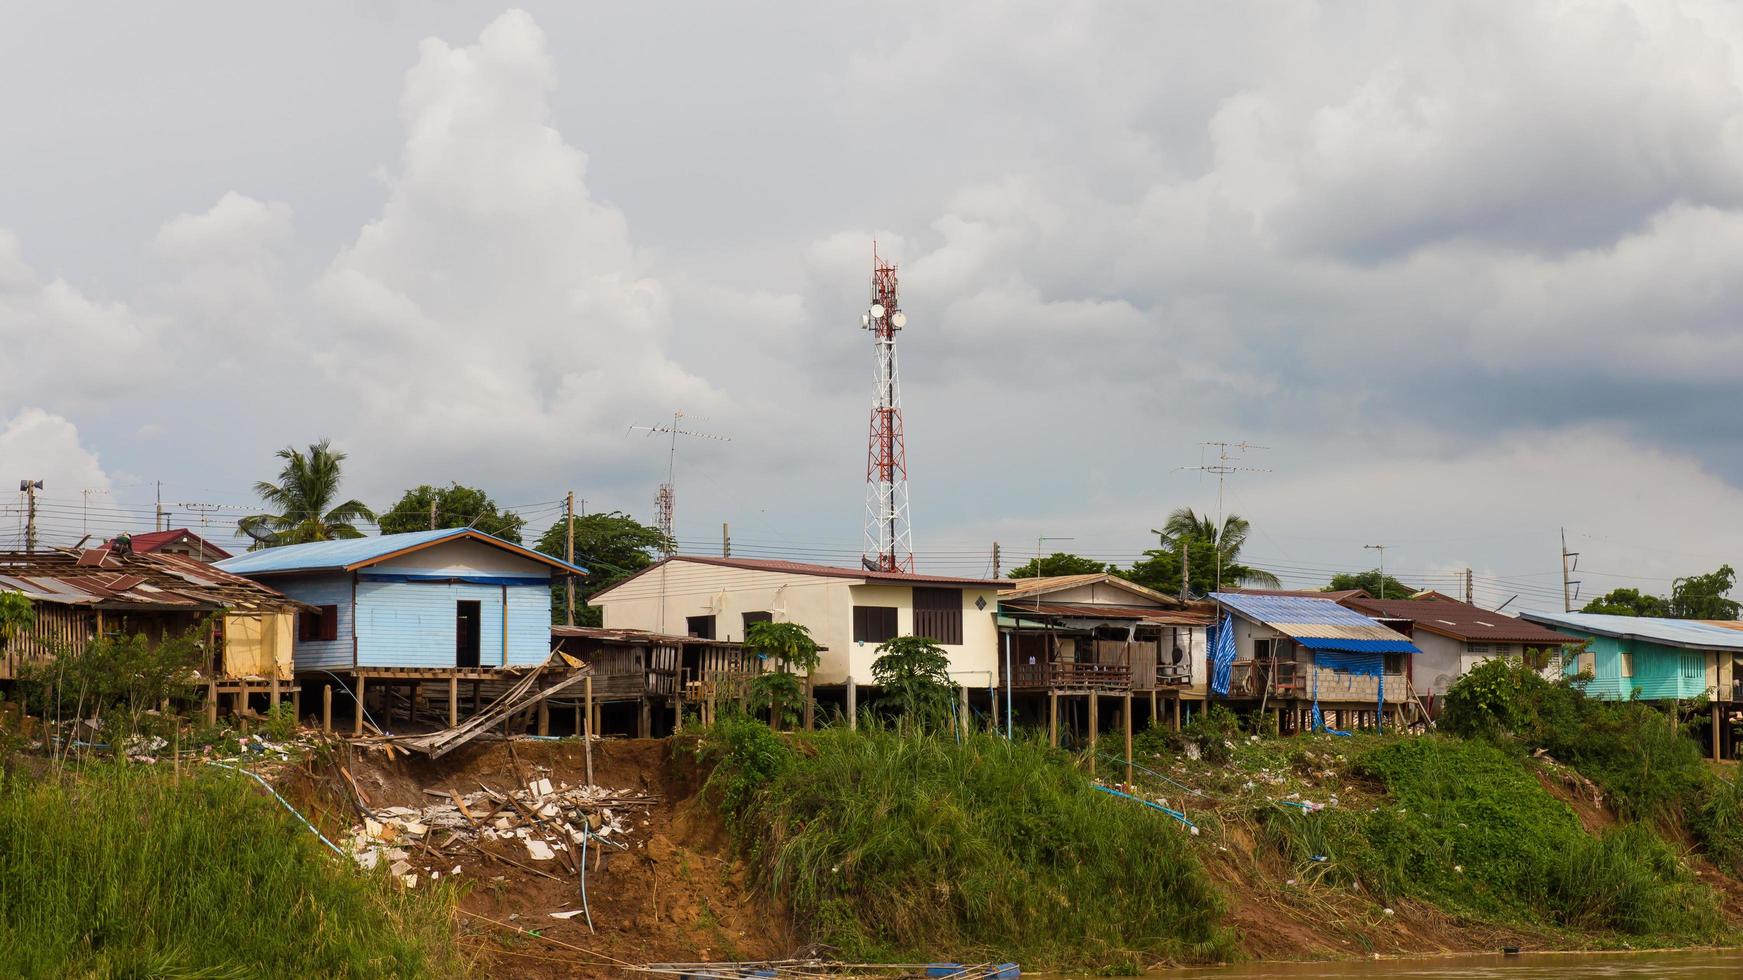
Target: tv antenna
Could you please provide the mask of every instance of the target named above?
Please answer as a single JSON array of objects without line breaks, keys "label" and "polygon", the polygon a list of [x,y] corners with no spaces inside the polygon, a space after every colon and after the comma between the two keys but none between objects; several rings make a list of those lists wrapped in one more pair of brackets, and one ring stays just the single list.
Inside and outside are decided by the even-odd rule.
[{"label": "tv antenna", "polygon": [[[686,415],[682,410],[673,412],[672,423],[652,426],[642,425],[629,425],[626,435],[638,430],[644,430],[649,438],[657,434],[664,434],[669,436],[668,470],[667,480],[659,486],[656,495],[656,527],[666,539],[668,546],[674,543],[675,474],[676,441],[679,436],[725,442],[732,441],[727,435],[694,431],[682,428]],[[696,420],[702,420],[701,416],[687,416]],[[667,547],[666,554],[672,554],[672,547]]]},{"label": "tv antenna", "polygon": [[1224,494],[1224,484],[1228,475],[1238,472],[1272,472],[1268,469],[1237,465],[1247,451],[1270,448],[1243,441],[1236,443],[1221,441],[1208,441],[1200,443],[1201,449],[1215,447],[1218,452],[1216,463],[1181,468],[1216,474],[1218,478],[1217,508],[1213,536],[1215,563],[1215,590],[1220,592],[1220,577],[1221,571]]}]

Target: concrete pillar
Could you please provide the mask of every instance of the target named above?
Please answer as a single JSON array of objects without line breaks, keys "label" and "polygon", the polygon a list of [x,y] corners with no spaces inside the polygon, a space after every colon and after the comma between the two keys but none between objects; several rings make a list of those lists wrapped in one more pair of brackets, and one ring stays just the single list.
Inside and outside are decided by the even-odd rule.
[{"label": "concrete pillar", "polygon": [[857,698],[857,685],[853,677],[848,677],[845,686],[847,711],[850,730],[857,730],[858,713]]},{"label": "concrete pillar", "polygon": [[1133,698],[1131,692],[1127,691],[1124,696],[1124,703],[1122,707],[1122,712],[1124,723],[1124,751],[1126,767],[1125,782],[1129,790],[1133,782],[1133,723],[1132,714]]}]

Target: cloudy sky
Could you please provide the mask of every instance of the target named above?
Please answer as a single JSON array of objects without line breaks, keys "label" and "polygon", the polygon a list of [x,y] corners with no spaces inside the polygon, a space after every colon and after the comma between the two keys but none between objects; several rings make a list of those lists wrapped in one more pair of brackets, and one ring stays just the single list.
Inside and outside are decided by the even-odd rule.
[{"label": "cloudy sky", "polygon": [[[1377,543],[1403,579],[1451,589],[1454,570],[1475,569],[1479,602],[1560,606],[1559,529],[1565,525],[1587,595],[1625,583],[1665,591],[1672,577],[1743,560],[1743,329],[1743,10],[1727,3],[1087,3],[421,4],[12,4],[0,27],[0,478],[43,478],[45,537],[150,525],[157,480],[179,523],[230,525],[281,447],[328,437],[350,454],[348,491],[383,507],[416,483],[472,483],[548,524],[563,493],[649,519],[664,447],[625,429],[685,412],[732,440],[682,442],[677,463],[679,537],[693,550],[714,549],[728,520],[737,552],[851,563],[860,547],[872,345],[860,329],[874,241],[900,268],[909,327],[900,338],[916,545],[921,569],[984,572],[995,539],[1011,564],[1047,544],[1127,563],[1174,506],[1217,507],[1203,441],[1252,442],[1224,499],[1256,524],[1250,557],[1301,585],[1374,564]],[[6,492],[0,544],[18,534],[18,498]]]}]

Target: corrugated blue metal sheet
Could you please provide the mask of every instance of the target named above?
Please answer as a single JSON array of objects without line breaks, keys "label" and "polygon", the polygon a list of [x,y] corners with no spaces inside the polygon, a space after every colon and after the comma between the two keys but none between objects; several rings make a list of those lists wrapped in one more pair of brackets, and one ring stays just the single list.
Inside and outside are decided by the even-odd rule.
[{"label": "corrugated blue metal sheet", "polygon": [[1549,613],[1525,612],[1522,618],[1556,628],[1600,636],[1643,640],[1664,645],[1706,649],[1743,650],[1743,632],[1698,621],[1650,617],[1636,617],[1583,613]]},{"label": "corrugated blue metal sheet", "polygon": [[1328,599],[1290,596],[1253,595],[1237,593],[1212,593],[1212,598],[1245,618],[1277,630],[1307,648],[1367,653],[1419,653],[1408,638],[1370,618]]},{"label": "corrugated blue metal sheet", "polygon": [[480,610],[480,664],[486,666],[539,664],[550,657],[550,592],[547,584],[506,586],[456,582],[365,581],[358,584],[358,657],[361,667],[453,667],[456,663],[456,604],[460,601],[478,601]]},{"label": "corrugated blue metal sheet", "polygon": [[[303,571],[349,569],[381,559],[405,549],[451,538],[466,538],[494,543],[518,553],[526,550],[513,544],[472,529],[450,528],[285,546],[250,552],[217,563],[216,567],[241,575],[276,574]],[[539,560],[553,562],[578,574],[585,574],[586,570],[578,566],[568,566],[540,554]]]},{"label": "corrugated blue metal sheet", "polygon": [[307,670],[351,668],[353,659],[352,604],[351,582],[349,576],[328,575],[275,579],[273,587],[291,598],[317,606],[332,605],[337,607],[337,638],[332,641],[295,641],[293,648],[293,663],[296,670]]}]

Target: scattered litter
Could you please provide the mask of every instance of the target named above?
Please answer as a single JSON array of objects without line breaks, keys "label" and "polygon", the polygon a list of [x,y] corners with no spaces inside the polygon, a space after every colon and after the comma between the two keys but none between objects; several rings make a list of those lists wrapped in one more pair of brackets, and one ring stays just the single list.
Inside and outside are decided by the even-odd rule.
[{"label": "scattered litter", "polygon": [[549,913],[551,918],[565,920],[570,919],[578,915],[582,914],[584,910],[580,909],[575,909],[566,911]]}]

